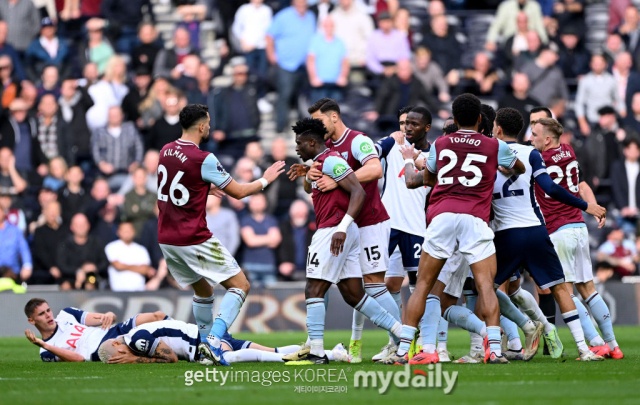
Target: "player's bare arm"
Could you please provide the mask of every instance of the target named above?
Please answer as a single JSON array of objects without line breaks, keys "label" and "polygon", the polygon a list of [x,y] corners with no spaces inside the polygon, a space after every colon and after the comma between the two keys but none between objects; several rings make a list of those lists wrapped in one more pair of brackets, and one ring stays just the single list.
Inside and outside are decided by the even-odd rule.
[{"label": "player's bare arm", "polygon": [[[231,181],[224,189],[225,193],[230,196],[237,199],[241,199],[259,192],[263,190],[266,186],[260,180],[256,180],[250,183],[241,184],[232,179]],[[284,172],[285,162],[279,161],[270,166],[263,174],[263,179],[266,180],[268,184],[271,184],[278,176]]]},{"label": "player's bare arm", "polygon": [[[593,214],[598,222],[598,228],[604,227],[606,218],[606,209],[598,205],[594,194],[590,186],[584,181],[579,183],[579,193],[581,198],[585,201],[591,206],[592,204],[603,209],[605,213],[601,216]],[[588,209],[586,212],[591,214]]]},{"label": "player's bare arm", "polygon": [[[351,221],[358,216],[366,198],[366,194],[360,183],[354,173],[352,173],[338,183],[344,190],[350,194],[350,198],[347,212],[347,216],[351,218]],[[334,256],[338,256],[343,250],[346,237],[346,226],[342,229],[342,223],[338,226],[338,230],[333,234],[331,244],[331,251]]]},{"label": "player's bare arm", "polygon": [[[408,189],[415,189],[424,186],[424,170],[416,172],[413,167],[417,166],[414,158],[419,155],[419,151],[416,151],[413,146],[407,145],[403,145],[400,149],[401,154],[405,160],[405,171],[404,169],[405,182]],[[413,162],[409,162],[410,159]]]},{"label": "player's bare arm", "polygon": [[432,173],[428,168],[423,171],[423,184],[430,187],[434,187],[437,181],[437,173]]},{"label": "player's bare arm", "polygon": [[[355,171],[355,175],[360,183],[366,183],[372,181],[376,181],[381,178],[382,178],[383,174],[381,163],[378,158],[373,158],[368,161],[359,169]],[[326,175],[323,175],[316,183],[319,190],[323,192],[328,192],[338,187],[338,184],[330,177]],[[314,175],[321,172],[319,170],[312,168],[309,175],[311,178],[311,171]]]},{"label": "player's bare arm", "polygon": [[100,326],[104,330],[109,329],[113,323],[116,323],[118,317],[112,312],[108,312],[103,314],[101,313],[89,313],[86,315],[84,324],[87,326]]},{"label": "player's bare arm", "polygon": [[36,337],[32,331],[27,329],[25,333],[26,338],[33,344],[42,348],[50,352],[59,358],[62,362],[84,362],[85,360],[83,356],[70,350],[53,346],[45,342],[41,339]]},{"label": "player's bare arm", "polygon": [[164,342],[160,342],[157,347],[152,357],[140,356],[132,352],[130,348],[124,344],[120,344],[118,348],[118,353],[111,357],[108,363],[110,364],[151,363],[174,363],[178,362],[178,358],[174,351],[168,346]]}]

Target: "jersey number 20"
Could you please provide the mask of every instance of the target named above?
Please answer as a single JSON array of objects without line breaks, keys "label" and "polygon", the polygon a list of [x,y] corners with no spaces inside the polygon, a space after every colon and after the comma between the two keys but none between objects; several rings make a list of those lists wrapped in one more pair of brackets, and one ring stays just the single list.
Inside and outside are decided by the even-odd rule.
[{"label": "jersey number 20", "polygon": [[[170,184],[169,195],[163,194],[163,189],[167,181],[167,168],[163,165],[158,165],[158,176],[163,175],[158,190],[158,200],[165,202],[170,198],[172,203],[177,206],[184,206],[189,200],[190,195],[188,189],[183,185],[179,183],[184,173],[183,171],[178,171]],[[176,191],[180,192],[181,197],[177,199]]]},{"label": "jersey number 20", "polygon": [[551,166],[547,168],[549,175],[554,174],[558,177],[552,180],[558,185],[566,175],[567,185],[571,192],[575,193],[579,192],[579,185],[573,182],[572,171],[575,167],[575,174],[579,179],[579,166],[578,161],[573,161],[567,165],[565,171],[567,173],[563,173],[562,169],[558,166]]},{"label": "jersey number 20", "polygon": [[[472,164],[474,162],[487,163],[487,156],[472,153],[468,153],[460,169],[463,171],[472,173],[474,177],[470,179],[464,176],[457,177],[458,182],[462,185],[468,187],[473,187],[479,184],[482,179],[482,173],[479,167]],[[445,177],[445,175],[455,167],[458,161],[456,153],[449,149],[445,149],[439,152],[438,160],[443,160],[443,158],[449,158],[449,163],[442,168],[437,174],[438,180],[440,185],[450,185],[454,183],[454,177]]]}]

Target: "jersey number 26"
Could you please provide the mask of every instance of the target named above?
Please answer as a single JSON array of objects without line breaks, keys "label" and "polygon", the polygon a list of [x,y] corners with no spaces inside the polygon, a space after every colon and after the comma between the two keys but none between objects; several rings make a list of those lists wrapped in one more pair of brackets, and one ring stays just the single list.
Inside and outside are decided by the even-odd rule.
[{"label": "jersey number 26", "polygon": [[[158,200],[165,202],[170,198],[172,203],[177,206],[184,206],[189,200],[190,195],[188,189],[183,185],[179,183],[184,173],[183,171],[178,171],[172,181],[169,188],[169,195],[163,194],[163,189],[167,182],[167,168],[163,165],[158,165],[158,176],[162,176],[160,184],[158,188]],[[176,191],[180,191],[180,198],[176,195]]]}]

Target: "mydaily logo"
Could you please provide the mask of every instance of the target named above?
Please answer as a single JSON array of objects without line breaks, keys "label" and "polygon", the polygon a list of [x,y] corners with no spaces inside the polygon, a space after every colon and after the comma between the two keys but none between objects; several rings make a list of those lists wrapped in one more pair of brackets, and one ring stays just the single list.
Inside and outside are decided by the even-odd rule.
[{"label": "mydaily logo", "polygon": [[385,394],[391,386],[402,388],[439,388],[443,389],[444,394],[450,394],[457,383],[458,371],[449,372],[442,370],[442,365],[438,363],[434,365],[429,363],[426,371],[418,369],[411,370],[410,366],[406,364],[403,370],[395,371],[356,371],[354,375],[354,388],[376,388],[380,394]]}]

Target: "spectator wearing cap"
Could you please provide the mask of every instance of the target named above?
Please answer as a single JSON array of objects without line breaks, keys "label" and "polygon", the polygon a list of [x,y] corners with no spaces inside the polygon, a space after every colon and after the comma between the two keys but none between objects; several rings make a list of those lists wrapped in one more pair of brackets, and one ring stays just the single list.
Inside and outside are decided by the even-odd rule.
[{"label": "spectator wearing cap", "polygon": [[351,0],[340,0],[339,5],[330,14],[334,20],[335,26],[335,35],[343,41],[346,47],[350,64],[352,68],[362,68],[366,66],[367,48],[367,43],[368,39],[375,29],[374,24],[370,16]]},{"label": "spectator wearing cap", "polygon": [[150,72],[145,66],[140,66],[136,69],[133,81],[133,85],[130,86],[129,91],[123,100],[122,107],[125,118],[125,120],[134,122],[139,130],[146,130],[143,120],[141,119],[141,115],[139,107],[142,102],[148,95],[152,80]]},{"label": "spectator wearing cap", "polygon": [[568,88],[561,69],[556,66],[558,59],[558,48],[556,44],[551,42],[547,47],[543,48],[537,58],[522,67],[521,72],[527,75],[531,86],[529,93],[531,97],[538,100],[543,106],[550,105],[551,100],[568,100]]},{"label": "spectator wearing cap", "polygon": [[[6,21],[0,21],[0,56],[6,56],[10,58],[12,68],[15,72],[16,76],[18,80],[26,80],[26,74],[24,70],[20,56],[14,47],[7,42],[8,26]],[[0,65],[0,67],[4,65]]]},{"label": "spectator wearing cap", "polygon": [[335,25],[331,16],[327,16],[322,23],[322,31],[315,34],[311,41],[307,58],[307,69],[311,86],[311,100],[318,100],[324,98],[330,98],[340,102],[343,97],[343,89],[347,85],[350,65],[347,57],[345,44],[340,39],[335,37],[334,32]]},{"label": "spectator wearing cap", "polygon": [[88,92],[95,104],[88,110],[86,115],[88,127],[93,130],[106,126],[107,122],[108,112],[111,107],[120,106],[129,91],[126,81],[127,70],[125,62],[121,57],[114,55],[109,60],[102,79],[88,88]]},{"label": "spectator wearing cap", "polygon": [[267,31],[272,21],[273,16],[271,8],[265,5],[263,0],[251,0],[250,2],[239,7],[235,15],[234,21],[231,29],[233,34],[240,43],[240,49],[246,59],[251,74],[263,78],[267,71],[266,40]]},{"label": "spectator wearing cap", "polygon": [[206,205],[206,219],[208,228],[220,241],[220,243],[228,249],[232,256],[235,256],[240,244],[240,227],[236,213],[232,210],[221,205],[223,199],[213,196],[209,196]]},{"label": "spectator wearing cap", "polygon": [[144,68],[147,72],[152,72],[157,54],[162,48],[158,40],[158,33],[154,25],[148,22],[141,25],[138,32],[138,36],[139,44],[133,49],[131,62],[134,71],[138,71],[139,68]]},{"label": "spectator wearing cap", "polygon": [[558,64],[561,68],[566,79],[577,79],[589,72],[589,64],[590,56],[589,52],[585,47],[579,35],[579,32],[569,28],[563,28],[560,33],[559,54],[559,59]]},{"label": "spectator wearing cap", "polygon": [[428,28],[423,34],[423,38],[420,46],[426,47],[432,51],[433,60],[441,67],[445,75],[449,73],[452,69],[456,69],[460,67],[460,56],[462,53],[461,45],[455,36],[455,33],[449,27],[446,16],[442,15],[437,15],[432,17]]},{"label": "spectator wearing cap", "polygon": [[485,46],[488,51],[495,52],[497,49],[497,42],[499,37],[508,38],[515,34],[517,30],[517,15],[522,10],[528,17],[528,28],[536,31],[540,37],[543,43],[547,43],[548,39],[547,33],[543,23],[543,17],[540,5],[536,0],[507,0],[500,3],[494,19],[488,31]]},{"label": "spectator wearing cap", "polygon": [[215,89],[214,112],[215,119],[212,123],[213,131],[213,138],[218,144],[218,154],[230,156],[236,159],[241,157],[247,144],[257,139],[257,131],[260,124],[260,115],[257,105],[257,92],[254,86],[248,82],[248,67],[242,57],[231,61],[233,76],[233,82],[231,86]]},{"label": "spectator wearing cap", "polygon": [[188,55],[196,55],[199,53],[191,46],[190,33],[185,27],[177,27],[173,36],[173,48],[160,50],[157,55],[154,64],[153,71],[154,77],[162,77],[166,78],[173,77],[179,77],[184,69],[183,60]]},{"label": "spectator wearing cap", "polygon": [[27,69],[27,73],[31,80],[35,82],[42,74],[45,67],[51,65],[56,66],[60,72],[65,71],[69,54],[69,50],[65,41],[56,36],[56,27],[49,17],[42,18],[40,36],[33,40],[26,51],[25,58]]},{"label": "spectator wearing cap", "polygon": [[69,165],[92,161],[90,141],[91,137],[86,118],[88,110],[95,104],[84,87],[79,87],[76,79],[67,78],[62,81],[61,90],[61,94],[57,101],[59,106],[57,114],[58,130],[60,135],[68,139],[71,144],[70,151],[65,153]]},{"label": "spectator wearing cap", "polygon": [[379,28],[372,33],[367,42],[367,69],[376,75],[382,75],[384,68],[382,62],[397,62],[401,60],[409,60],[411,56],[408,39],[401,32],[393,28],[393,23],[391,16],[388,12],[381,12],[378,17],[378,24]]},{"label": "spectator wearing cap", "polygon": [[621,149],[618,134],[622,135],[623,140],[625,135],[619,127],[616,112],[611,106],[606,106],[598,109],[599,120],[591,135],[584,140],[583,147],[579,150],[578,158],[585,181],[600,194],[610,195],[610,180],[612,163],[621,158]]},{"label": "spectator wearing cap", "polygon": [[623,150],[624,160],[618,160],[612,163],[610,173],[615,174],[611,177],[613,201],[615,207],[620,211],[616,219],[625,232],[630,233],[635,232],[635,227],[638,215],[638,209],[640,202],[640,187],[639,180],[640,166],[639,162],[640,156],[640,144],[638,140],[634,139],[626,139],[623,144]]},{"label": "spectator wearing cap", "polygon": [[6,266],[12,269],[14,273],[20,277],[24,282],[31,277],[33,268],[32,261],[32,257],[27,243],[20,229],[6,221],[5,213],[5,209],[0,206],[0,266]]},{"label": "spectator wearing cap", "polygon": [[36,228],[32,245],[33,253],[33,274],[31,277],[30,282],[34,284],[52,284],[59,280],[62,275],[58,266],[58,262],[57,257],[60,245],[67,236],[65,229],[62,227],[61,210],[60,204],[56,201],[52,201],[43,208],[44,223]]},{"label": "spectator wearing cap", "polygon": [[118,190],[127,177],[127,173],[132,173],[142,160],[144,151],[143,143],[141,138],[132,122],[123,122],[123,114],[120,107],[114,106],[109,109],[107,126],[98,129],[93,132],[91,140],[92,150],[94,161],[101,173],[109,178],[109,185],[112,190]]},{"label": "spectator wearing cap", "polygon": [[0,147],[6,146],[12,149],[16,160],[16,168],[27,173],[32,177],[30,180],[35,180],[35,174],[34,169],[37,169],[37,174],[44,176],[47,172],[46,166],[48,160],[41,149],[37,134],[37,123],[36,118],[28,115],[28,106],[24,100],[17,98],[9,105],[9,114],[4,119],[0,120]]},{"label": "spectator wearing cap", "polygon": [[103,0],[100,6],[100,10],[103,17],[108,20],[116,38],[115,47],[117,52],[130,55],[137,41],[137,31],[139,26],[143,20],[143,9],[146,9],[152,23],[155,24],[156,22],[152,4],[149,0]]},{"label": "spectator wearing cap", "polygon": [[516,73],[513,77],[511,83],[512,92],[507,94],[501,98],[498,104],[498,109],[509,107],[514,108],[520,112],[524,119],[524,125],[519,135],[518,140],[522,140],[529,126],[530,113],[533,108],[540,105],[540,102],[529,96],[529,91],[530,85],[528,77],[524,74],[520,73]]},{"label": "spectator wearing cap", "polygon": [[578,84],[578,89],[575,102],[575,111],[580,127],[582,134],[586,136],[590,134],[591,130],[591,126],[598,122],[598,110],[605,106],[613,106],[623,118],[626,114],[626,107],[617,88],[617,84],[612,74],[606,71],[607,66],[605,58],[601,55],[593,55],[590,62],[591,72],[584,76]]},{"label": "spectator wearing cap", "polygon": [[307,249],[315,232],[315,222],[310,220],[309,209],[308,204],[301,200],[296,200],[290,205],[288,218],[280,223],[279,227],[282,237],[282,241],[277,250],[278,266],[279,275],[286,280],[303,279],[306,269]]},{"label": "spectator wearing cap", "polygon": [[31,0],[4,0],[0,2],[0,19],[6,22],[7,26],[7,43],[14,47],[18,53],[23,54],[29,46],[33,38],[37,35],[40,30],[41,22],[40,14]]},{"label": "spectator wearing cap", "polygon": [[16,97],[18,97],[22,87],[21,83],[13,70],[13,63],[9,55],[0,55],[0,71],[1,97],[0,102],[3,108],[7,108]]},{"label": "spectator wearing cap", "polygon": [[607,236],[607,240],[598,248],[597,255],[597,260],[601,262],[605,261],[612,265],[616,274],[617,278],[635,274],[637,273],[638,254],[635,243],[626,237],[625,232],[617,223]]},{"label": "spectator wearing cap", "polygon": [[114,50],[111,44],[104,36],[105,20],[98,18],[91,18],[86,22],[85,26],[88,33],[88,40],[79,45],[79,57],[78,57],[80,66],[84,66],[89,62],[95,63],[98,69],[98,74],[103,74],[109,60],[114,54]]},{"label": "spectator wearing cap", "polygon": [[306,0],[292,0],[292,6],[284,9],[276,14],[267,32],[266,41],[266,52],[269,62],[277,67],[277,85],[278,99],[276,109],[276,132],[282,132],[287,128],[291,101],[304,85],[306,81],[306,71],[304,66],[311,39],[315,32],[315,17],[312,12],[308,10]]},{"label": "spectator wearing cap", "polygon": [[163,106],[163,115],[153,125],[149,131],[146,141],[146,149],[161,150],[166,144],[174,141],[180,138],[182,134],[182,128],[179,121],[179,114],[181,110],[186,104],[186,100],[183,95],[172,89],[169,95],[164,101]]},{"label": "spectator wearing cap", "polygon": [[23,192],[27,187],[27,183],[23,177],[20,174],[16,168],[16,159],[11,149],[7,146],[0,148],[0,195],[6,195],[15,196]]}]

